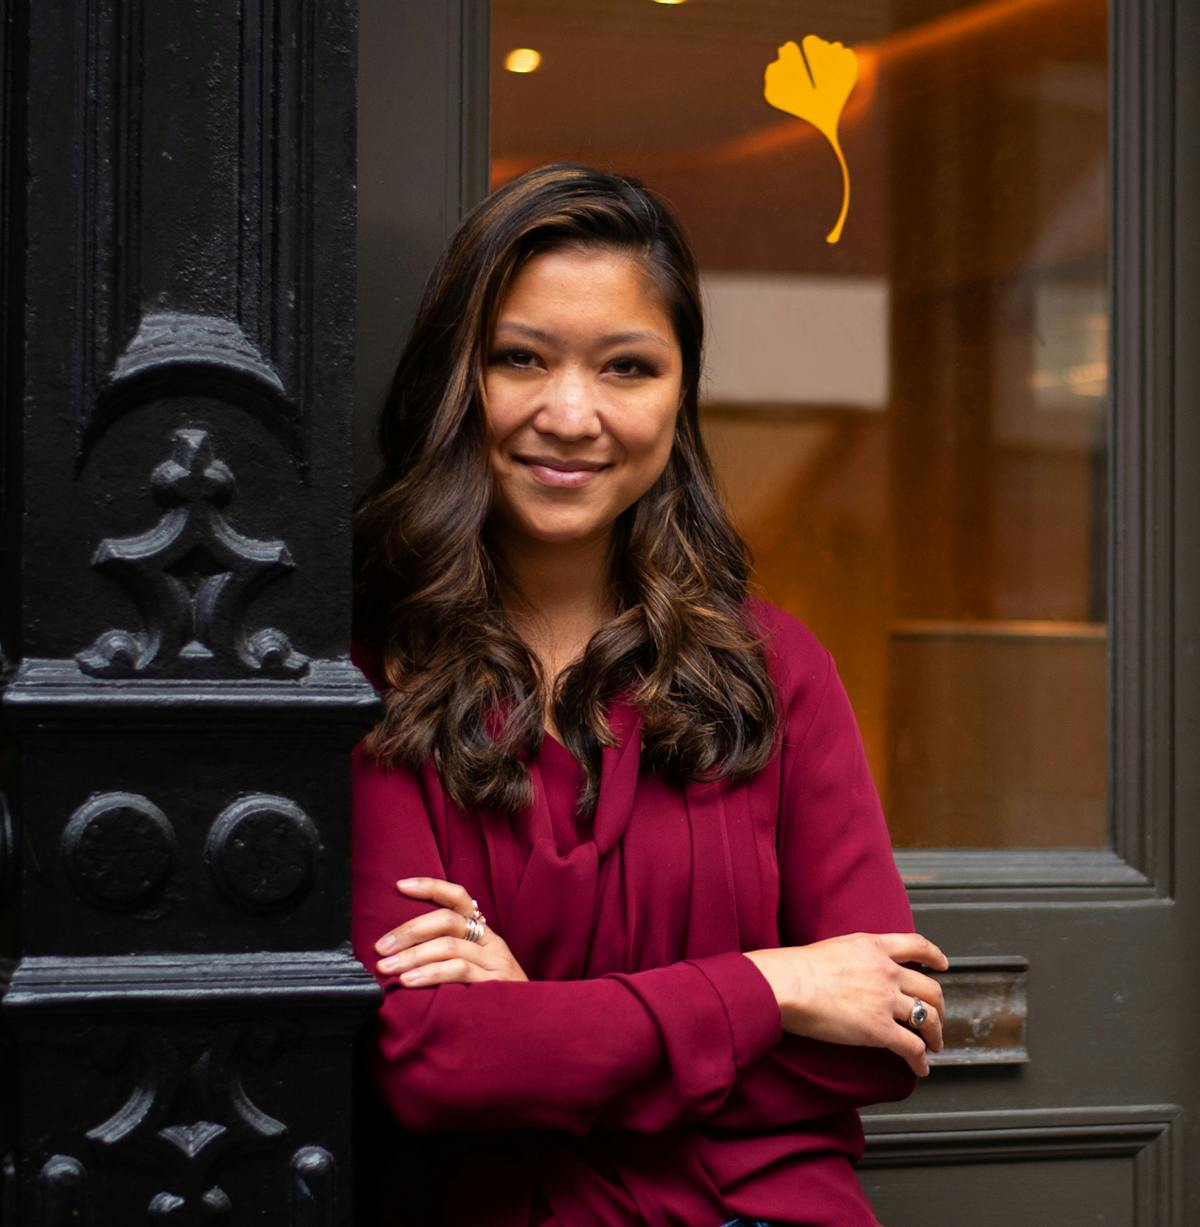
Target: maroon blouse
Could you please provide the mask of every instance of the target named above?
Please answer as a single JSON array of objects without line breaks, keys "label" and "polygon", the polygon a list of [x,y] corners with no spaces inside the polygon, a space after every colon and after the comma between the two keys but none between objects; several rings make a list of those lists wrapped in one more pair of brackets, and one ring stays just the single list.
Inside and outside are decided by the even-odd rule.
[{"label": "maroon blouse", "polygon": [[[676,1225],[715,1227],[736,1216],[836,1227],[876,1224],[850,1164],[864,1145],[856,1106],[907,1097],[916,1081],[905,1062],[885,1050],[835,1045],[785,1034],[771,988],[742,950],[805,943],[853,931],[912,931],[912,918],[851,708],[829,654],[801,622],[769,603],[751,599],[747,607],[768,636],[767,659],[780,701],[781,739],[768,766],[748,783],[676,784],[639,772],[640,720],[636,707],[618,697],[608,711],[619,745],[604,749],[598,809],[590,830],[572,816],[581,770],[567,749],[547,735],[531,766],[537,801],[518,818],[492,810],[466,814],[449,801],[430,762],[419,771],[381,769],[356,749],[354,763],[353,937],[356,956],[373,969],[380,935],[432,906],[398,893],[400,877],[430,874],[465,885],[531,980],[407,989],[388,976],[371,1051],[374,1080],[394,1120],[421,1146],[421,1161],[389,1190],[388,1227],[418,1221],[481,1227]],[[411,1211],[424,1196],[440,1218]],[[355,658],[373,676],[366,652]]]}]

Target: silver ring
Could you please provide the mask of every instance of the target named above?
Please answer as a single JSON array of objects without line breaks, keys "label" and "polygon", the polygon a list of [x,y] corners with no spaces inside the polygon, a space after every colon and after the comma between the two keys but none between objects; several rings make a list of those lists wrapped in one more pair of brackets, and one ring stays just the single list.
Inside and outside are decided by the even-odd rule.
[{"label": "silver ring", "polygon": [[913,1027],[919,1027],[926,1022],[929,1016],[929,1009],[925,1002],[919,998],[913,998],[913,1006],[908,1019],[908,1024]]},{"label": "silver ring", "polygon": [[480,920],[473,916],[467,918],[465,940],[477,943],[481,942],[485,931],[485,924]]}]

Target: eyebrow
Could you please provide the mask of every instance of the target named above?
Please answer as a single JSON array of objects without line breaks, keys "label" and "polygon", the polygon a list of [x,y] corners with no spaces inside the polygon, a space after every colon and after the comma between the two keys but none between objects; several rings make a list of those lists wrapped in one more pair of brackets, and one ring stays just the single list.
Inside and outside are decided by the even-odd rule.
[{"label": "eyebrow", "polygon": [[[598,346],[605,346],[640,341],[648,341],[667,349],[671,348],[669,343],[657,334],[649,331],[624,331],[605,335],[599,339]],[[561,344],[561,338],[538,328],[514,321],[500,321],[497,325],[497,330],[514,331],[544,343],[554,345]]]}]

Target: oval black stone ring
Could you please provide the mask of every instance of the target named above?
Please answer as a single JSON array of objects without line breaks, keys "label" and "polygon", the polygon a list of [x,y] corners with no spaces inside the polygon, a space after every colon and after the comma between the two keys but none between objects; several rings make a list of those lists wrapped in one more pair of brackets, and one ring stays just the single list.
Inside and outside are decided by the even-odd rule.
[{"label": "oval black stone ring", "polygon": [[920,998],[913,998],[914,1003],[908,1021],[910,1026],[915,1027],[919,1027],[926,1022],[929,1016],[929,1010],[926,1004]]}]

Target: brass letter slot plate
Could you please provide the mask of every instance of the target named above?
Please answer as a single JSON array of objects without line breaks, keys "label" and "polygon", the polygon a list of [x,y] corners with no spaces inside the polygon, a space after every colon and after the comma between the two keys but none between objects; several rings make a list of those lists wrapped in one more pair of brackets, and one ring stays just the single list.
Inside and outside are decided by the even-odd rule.
[{"label": "brass letter slot plate", "polygon": [[930,1055],[931,1064],[941,1066],[1024,1064],[1029,1061],[1026,1039],[1028,960],[1019,957],[966,956],[950,959],[950,971],[936,976],[944,990],[946,1006],[943,1051]]}]

